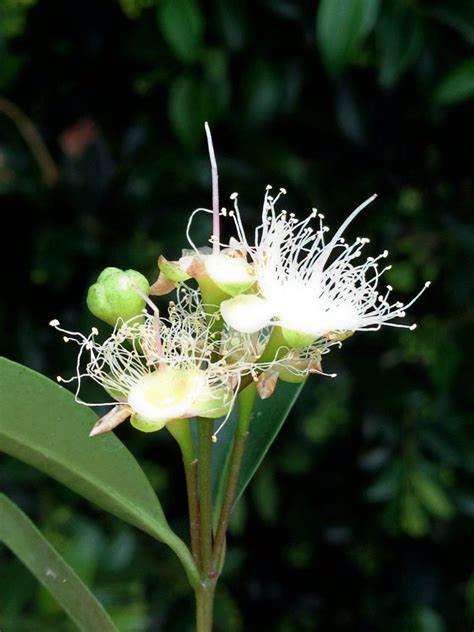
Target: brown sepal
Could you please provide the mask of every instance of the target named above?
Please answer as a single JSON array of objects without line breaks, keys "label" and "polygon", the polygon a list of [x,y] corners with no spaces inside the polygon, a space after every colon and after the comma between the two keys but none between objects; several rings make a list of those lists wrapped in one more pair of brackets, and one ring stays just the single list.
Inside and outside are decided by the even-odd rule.
[{"label": "brown sepal", "polygon": [[186,273],[193,278],[197,279],[202,277],[207,276],[207,272],[205,266],[204,260],[198,256],[194,256],[189,266],[186,270]]},{"label": "brown sepal", "polygon": [[276,387],[278,379],[278,372],[270,369],[260,374],[257,380],[256,385],[257,391],[261,399],[266,399],[270,397],[273,393]]},{"label": "brown sepal", "polygon": [[127,404],[119,404],[112,409],[97,421],[89,434],[90,437],[107,432],[113,429],[130,417],[133,411]]},{"label": "brown sepal", "polygon": [[161,272],[160,273],[157,280],[154,284],[150,286],[150,296],[161,296],[167,294],[177,287],[177,284],[166,277],[166,275]]}]

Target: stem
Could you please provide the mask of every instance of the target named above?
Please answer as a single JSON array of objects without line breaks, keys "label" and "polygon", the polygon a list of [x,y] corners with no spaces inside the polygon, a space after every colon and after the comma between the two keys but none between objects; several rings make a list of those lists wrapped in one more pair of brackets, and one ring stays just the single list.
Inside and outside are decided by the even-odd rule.
[{"label": "stem", "polygon": [[205,121],[205,130],[207,138],[209,155],[211,164],[212,186],[212,196],[213,218],[212,240],[213,246],[213,254],[219,254],[220,238],[219,205],[218,180],[218,173],[217,166],[210,129],[208,123]]},{"label": "stem", "polygon": [[202,571],[203,577],[207,578],[210,567],[212,548],[212,487],[211,482],[212,446],[213,420],[205,418],[198,418],[197,422],[198,426],[199,475],[200,522]]},{"label": "stem", "polygon": [[191,546],[193,557],[199,570],[201,570],[202,565],[200,545],[200,516],[199,499],[197,491],[198,478],[197,471],[198,460],[196,459],[188,464],[183,458],[187,489],[189,518],[190,528]]},{"label": "stem", "polygon": [[41,136],[34,125],[31,119],[16,105],[1,95],[0,100],[0,111],[12,120],[34,157],[41,171],[43,181],[48,186],[53,187],[59,180],[59,171]]},{"label": "stem", "polygon": [[222,554],[231,513],[236,495],[245,448],[249,434],[248,430],[256,395],[256,386],[253,384],[239,394],[239,400],[238,421],[232,453],[226,490],[221,513],[216,533],[212,558],[212,571],[217,573]]},{"label": "stem", "polygon": [[200,572],[201,568],[200,531],[199,508],[199,499],[197,491],[198,478],[197,475],[197,468],[198,460],[196,459],[190,427],[189,420],[185,419],[178,419],[167,423],[166,427],[176,440],[179,445],[181,451],[185,473],[187,492],[192,555]]},{"label": "stem", "polygon": [[212,632],[213,618],[213,612],[215,589],[215,582],[211,582],[208,586],[196,590],[195,594],[196,598],[196,632]]}]

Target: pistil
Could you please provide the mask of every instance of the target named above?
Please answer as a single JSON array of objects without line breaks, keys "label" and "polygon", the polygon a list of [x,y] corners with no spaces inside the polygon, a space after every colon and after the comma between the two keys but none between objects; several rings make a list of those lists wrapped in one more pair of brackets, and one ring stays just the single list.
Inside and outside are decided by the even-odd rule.
[{"label": "pistil", "polygon": [[213,247],[213,254],[218,254],[220,249],[220,234],[219,203],[218,180],[218,173],[217,166],[210,129],[208,123],[205,121],[205,129],[207,138],[209,155],[211,164],[212,188],[212,206],[213,216],[212,237],[211,239]]}]

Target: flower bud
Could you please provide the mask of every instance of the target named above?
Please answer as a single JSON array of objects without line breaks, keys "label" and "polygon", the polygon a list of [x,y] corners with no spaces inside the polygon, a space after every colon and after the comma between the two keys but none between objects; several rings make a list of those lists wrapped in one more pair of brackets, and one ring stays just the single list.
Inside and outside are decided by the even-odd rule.
[{"label": "flower bud", "polygon": [[89,288],[87,299],[87,305],[90,311],[98,318],[114,327],[119,317],[125,321],[140,314],[145,305],[145,300],[135,291],[138,290],[147,295],[149,294],[149,285],[147,279],[141,274],[134,270],[123,270],[108,266],[99,276],[96,283]]}]

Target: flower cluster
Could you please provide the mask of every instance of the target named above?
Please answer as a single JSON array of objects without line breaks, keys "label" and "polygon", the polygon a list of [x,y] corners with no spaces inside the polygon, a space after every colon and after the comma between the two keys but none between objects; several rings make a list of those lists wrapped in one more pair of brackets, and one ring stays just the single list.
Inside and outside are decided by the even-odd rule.
[{"label": "flower cluster", "polygon": [[[146,432],[159,430],[172,420],[195,417],[228,418],[238,392],[254,381],[262,399],[271,396],[279,379],[294,382],[302,381],[311,373],[322,373],[321,356],[357,331],[376,330],[383,325],[413,329],[415,325],[398,322],[429,283],[407,304],[391,301],[391,286],[380,289],[381,276],[391,267],[382,263],[389,253],[363,259],[362,252],[370,239],[358,237],[351,244],[345,241],[344,234],[348,226],[375,197],[371,197],[353,211],[331,237],[323,216],[315,209],[302,220],[284,210],[276,210],[284,188],[274,197],[270,186],[266,189],[261,220],[251,241],[247,238],[239,212],[237,194],[232,194],[233,210],[219,208],[215,160],[209,130],[206,124],[213,176],[213,209],[198,209],[192,213],[187,230],[188,248],[176,262],[159,257],[159,277],[152,286],[138,271],[107,268],[89,290],[88,306],[96,316],[114,327],[104,342],[97,342],[98,329],[94,328],[89,336],[62,329],[56,319],[50,324],[63,333],[65,342],[72,341],[79,345],[76,375],[68,381],[76,381],[78,402],[82,379],[89,377],[103,387],[112,400],[93,405],[115,404],[112,410],[99,420],[90,435],[110,430],[129,417],[133,427]],[[196,247],[191,237],[192,221],[201,212],[212,214],[213,221],[212,247]],[[235,225],[235,236],[227,243],[221,242],[219,225],[221,216],[229,216]],[[162,317],[151,297],[163,295],[176,289],[176,299],[168,304],[166,317]]]}]

